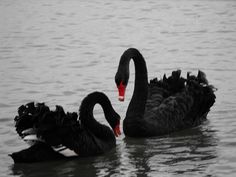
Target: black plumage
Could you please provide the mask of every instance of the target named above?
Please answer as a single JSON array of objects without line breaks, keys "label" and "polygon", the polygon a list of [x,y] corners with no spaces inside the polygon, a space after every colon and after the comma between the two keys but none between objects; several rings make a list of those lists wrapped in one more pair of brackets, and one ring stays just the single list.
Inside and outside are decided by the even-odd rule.
[{"label": "black plumage", "polygon": [[[37,103],[36,106],[33,102],[20,106],[18,110],[18,114],[15,118],[15,125],[17,133],[25,140],[30,141],[33,145],[27,149],[14,153],[10,155],[15,162],[33,162],[58,159],[61,158],[65,158],[65,156],[55,149],[63,146],[75,152],[80,157],[92,156],[105,153],[116,146],[116,138],[120,133],[119,129],[120,117],[113,108],[109,99],[104,93],[98,92],[93,92],[83,99],[79,111],[79,116],[76,112],[66,114],[61,106],[57,106],[53,112],[50,108],[43,103]],[[105,117],[113,131],[107,126],[96,121],[93,115],[93,109],[96,104],[100,104],[104,111]],[[36,137],[36,139],[31,139],[32,135]]]},{"label": "black plumage", "polygon": [[144,137],[162,135],[196,126],[205,120],[207,115],[215,101],[214,87],[208,84],[205,73],[199,70],[197,77],[188,73],[186,78],[181,77],[181,70],[177,70],[172,72],[171,76],[167,77],[164,75],[162,79],[158,80],[157,78],[153,79],[148,82],[146,63],[140,52],[136,48],[131,48],[126,50],[121,57],[117,73],[116,74],[115,79],[118,89],[122,83],[125,83],[123,87],[125,88],[128,82],[129,76],[129,63],[132,58],[135,66],[135,85],[134,92],[127,111],[123,124],[124,132],[126,136],[135,137]]}]

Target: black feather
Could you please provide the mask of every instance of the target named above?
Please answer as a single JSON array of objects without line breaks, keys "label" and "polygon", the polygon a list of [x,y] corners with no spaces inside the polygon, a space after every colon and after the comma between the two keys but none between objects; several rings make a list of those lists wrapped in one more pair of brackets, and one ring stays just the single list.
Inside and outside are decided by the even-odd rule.
[{"label": "black feather", "polygon": [[[108,127],[96,121],[93,116],[93,108],[97,102],[104,108],[105,117],[112,128],[119,124],[120,118],[118,114],[114,110],[109,100],[106,95],[100,92],[93,92],[86,97],[83,101],[80,108],[80,119],[76,112],[68,113],[70,112],[65,113],[63,107],[57,105],[55,110],[51,110],[43,103],[34,104],[33,102],[23,105],[18,108],[18,114],[15,118],[15,125],[17,133],[23,138],[27,137],[30,134],[24,133],[27,132],[34,133],[38,138],[38,142],[28,149],[14,153],[11,156],[15,162],[26,162],[41,161],[61,157],[62,155],[55,151],[54,151],[52,147],[64,146],[72,150],[80,156],[90,156],[104,153],[114,147],[115,147],[116,140],[113,131]],[[31,129],[34,131],[27,131]],[[31,159],[31,153],[33,154]]]},{"label": "black feather", "polygon": [[131,59],[134,61],[135,69],[135,83],[134,92],[127,111],[123,124],[124,133],[128,136],[135,137],[145,137],[162,135],[192,127],[199,125],[205,120],[207,115],[214,103],[216,98],[214,92],[216,90],[213,86],[208,84],[205,73],[199,70],[197,76],[191,75],[189,71],[185,79],[181,74],[181,70],[173,71],[171,75],[168,77],[164,74],[163,78],[159,80],[157,78],[151,79],[149,84],[147,81],[147,72],[146,63],[141,53],[137,49],[129,48],[121,56],[118,69],[116,74],[116,78],[120,78],[120,80],[128,80],[129,76],[123,75],[122,72],[129,73],[129,63]]}]

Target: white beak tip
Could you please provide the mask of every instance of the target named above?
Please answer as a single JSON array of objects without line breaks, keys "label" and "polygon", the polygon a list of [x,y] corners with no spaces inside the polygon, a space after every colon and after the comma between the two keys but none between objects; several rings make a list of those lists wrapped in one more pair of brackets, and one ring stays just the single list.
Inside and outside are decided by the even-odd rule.
[{"label": "white beak tip", "polygon": [[124,101],[124,96],[119,96],[118,100],[119,98],[119,101]]}]

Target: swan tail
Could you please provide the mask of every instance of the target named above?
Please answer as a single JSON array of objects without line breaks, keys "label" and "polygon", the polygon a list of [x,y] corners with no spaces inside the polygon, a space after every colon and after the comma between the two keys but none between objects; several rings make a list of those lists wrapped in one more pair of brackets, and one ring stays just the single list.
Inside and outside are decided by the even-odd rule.
[{"label": "swan tail", "polygon": [[156,78],[150,80],[149,88],[150,87],[154,90],[156,89],[154,88],[162,89],[166,91],[164,92],[169,94],[165,96],[167,96],[172,95],[181,91],[185,88],[185,84],[186,80],[185,78],[181,77],[181,70],[175,70],[177,71],[173,71],[171,76],[167,77],[166,78],[166,74],[164,74],[163,78],[159,80]]},{"label": "swan tail", "polygon": [[213,101],[215,97],[214,93],[217,89],[212,85],[209,85],[206,75],[203,71],[199,70],[197,76],[193,75],[191,75],[189,71],[187,74],[187,78],[181,77],[181,70],[175,70],[177,71],[173,71],[171,75],[168,78],[164,73],[163,79],[157,80],[159,79],[155,78],[151,80],[150,81],[149,87],[153,89],[153,90],[156,88],[165,90],[166,93],[169,93],[169,95],[173,95],[182,91],[187,90],[194,92],[198,91],[203,90],[204,94],[210,96],[210,100]]},{"label": "swan tail", "polygon": [[199,70],[198,74],[197,76],[191,75],[190,74],[190,73],[187,74],[186,89],[192,96],[194,100],[194,104],[190,113],[188,113],[192,115],[190,116],[196,120],[193,120],[197,122],[199,121],[198,119],[206,118],[207,113],[208,113],[215,102],[216,97],[214,93],[216,90],[216,88],[214,86],[210,85],[209,84],[207,79],[205,73]]},{"label": "swan tail", "polygon": [[[166,88],[170,93],[172,95],[178,95],[178,93],[187,93],[182,96],[187,98],[187,94],[191,96],[193,100],[193,103],[189,112],[185,117],[185,119],[192,123],[193,122],[197,124],[198,124],[203,120],[201,119],[206,119],[206,116],[210,109],[213,105],[216,97],[214,93],[216,90],[214,86],[210,85],[206,77],[206,75],[203,71],[199,70],[197,75],[193,75],[192,76],[190,72],[187,73],[187,78],[181,77],[181,70],[175,70],[177,71],[173,71],[171,76],[169,76],[166,80],[162,79],[166,86]],[[188,104],[188,100],[187,102],[184,104]]]},{"label": "swan tail", "polygon": [[65,113],[61,106],[56,106],[56,110],[52,111],[43,103],[36,103],[30,102],[29,104],[23,105],[18,108],[18,114],[15,118],[15,124],[16,130],[20,137],[30,144],[34,144],[38,142],[43,142],[49,145],[53,146],[57,146],[63,144],[71,144],[67,142],[71,140],[74,136],[71,135],[81,132],[81,127],[79,121],[77,121],[78,116],[76,112],[70,113]]},{"label": "swan tail", "polygon": [[[153,99],[150,99],[151,105],[150,103],[150,108],[153,107],[153,102],[155,102],[155,106],[167,105],[168,110],[173,108],[173,111],[169,111],[170,114],[176,110],[181,111],[180,118],[176,118],[176,120],[184,119],[183,122],[192,124],[198,124],[203,120],[201,119],[206,119],[206,116],[210,109],[213,105],[216,97],[214,93],[216,90],[215,86],[209,85],[205,72],[199,71],[197,75],[191,75],[189,71],[187,74],[187,78],[181,77],[181,70],[177,70],[172,72],[172,73],[168,78],[165,74],[162,79],[158,80],[157,78],[150,80],[149,89],[149,96]],[[147,101],[146,107],[149,108],[149,102]],[[170,105],[178,105],[180,108],[175,107]]]}]

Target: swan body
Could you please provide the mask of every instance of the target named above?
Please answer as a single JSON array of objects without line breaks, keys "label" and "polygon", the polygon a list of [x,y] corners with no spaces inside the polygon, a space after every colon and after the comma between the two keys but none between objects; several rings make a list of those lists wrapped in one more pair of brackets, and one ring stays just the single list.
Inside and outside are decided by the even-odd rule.
[{"label": "swan body", "polygon": [[[115,136],[120,136],[120,131],[119,127],[120,121],[120,116],[116,113],[111,104],[111,103],[106,95],[100,92],[93,92],[83,99],[79,111],[79,116],[76,112],[66,114],[61,106],[56,106],[56,110],[52,111],[43,103],[34,104],[33,102],[20,106],[18,110],[18,114],[15,118],[15,125],[17,133],[26,141],[32,145],[29,148],[21,151],[10,154],[10,155],[16,163],[21,162],[35,162],[65,158],[69,152],[70,154],[82,157],[98,155],[106,152],[116,146],[116,140]],[[93,118],[93,109],[96,103],[100,104],[104,111],[105,117],[112,129],[112,130],[107,126],[100,123]]]},{"label": "swan body", "polygon": [[200,124],[205,120],[208,113],[215,100],[214,87],[208,84],[205,73],[201,71],[199,71],[197,76],[187,74],[187,78],[183,78],[181,75],[181,70],[173,71],[171,76],[167,78],[165,74],[163,78],[159,80],[156,78],[148,82],[146,63],[141,53],[136,48],[130,48],[125,51],[121,57],[117,73],[116,72],[115,80],[119,93],[119,100],[124,102],[125,91],[129,78],[129,64],[131,59],[133,59],[135,67],[135,85],[134,92],[127,110],[125,118],[123,122],[123,129],[126,136],[135,137],[145,137],[162,135],[196,126]]}]

